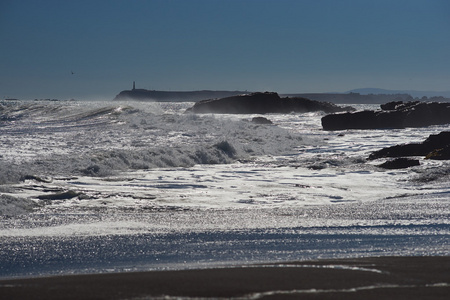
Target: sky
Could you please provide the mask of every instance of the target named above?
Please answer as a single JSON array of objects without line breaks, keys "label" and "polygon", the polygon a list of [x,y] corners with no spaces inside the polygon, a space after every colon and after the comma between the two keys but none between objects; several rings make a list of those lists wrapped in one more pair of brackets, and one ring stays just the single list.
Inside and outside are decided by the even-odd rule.
[{"label": "sky", "polygon": [[281,93],[344,92],[352,89],[371,87],[388,89],[450,91],[450,0],[222,0],[147,0],[76,0],[0,0],[0,98],[39,99],[43,98],[70,99],[111,99],[122,90],[131,89],[134,80],[137,88],[177,91],[200,90],[226,90],[273,91]]}]

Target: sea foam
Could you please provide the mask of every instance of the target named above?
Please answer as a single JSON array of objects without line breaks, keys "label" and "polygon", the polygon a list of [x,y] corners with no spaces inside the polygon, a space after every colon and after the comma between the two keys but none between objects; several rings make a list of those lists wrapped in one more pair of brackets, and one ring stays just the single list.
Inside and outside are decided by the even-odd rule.
[{"label": "sea foam", "polygon": [[296,147],[306,143],[300,135],[281,127],[254,124],[245,119],[233,119],[211,115],[196,115],[179,113],[182,109],[177,107],[168,114],[162,108],[152,104],[144,105],[140,103],[116,103],[112,106],[95,102],[80,103],[76,102],[31,102],[14,105],[2,106],[1,147],[3,156],[0,165],[2,172],[0,183],[16,182],[27,175],[48,176],[70,176],[74,175],[107,176],[115,174],[119,171],[171,167],[188,167],[198,164],[224,164],[263,155],[280,155],[293,152]]}]

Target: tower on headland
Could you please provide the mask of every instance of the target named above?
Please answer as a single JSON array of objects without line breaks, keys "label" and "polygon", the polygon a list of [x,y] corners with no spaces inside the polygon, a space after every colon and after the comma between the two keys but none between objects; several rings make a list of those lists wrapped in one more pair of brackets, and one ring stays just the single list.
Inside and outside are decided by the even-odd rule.
[{"label": "tower on headland", "polygon": [[135,81],[133,81],[133,86],[132,90],[135,90]]}]

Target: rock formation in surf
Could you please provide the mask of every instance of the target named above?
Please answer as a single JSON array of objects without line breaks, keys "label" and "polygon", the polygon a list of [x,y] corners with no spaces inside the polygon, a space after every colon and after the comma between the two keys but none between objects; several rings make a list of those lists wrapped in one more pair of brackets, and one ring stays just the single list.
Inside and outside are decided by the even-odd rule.
[{"label": "rock formation in surf", "polygon": [[424,156],[429,159],[442,160],[446,160],[450,159],[450,131],[444,131],[440,133],[435,135],[430,135],[424,142],[420,143],[413,143],[398,145],[381,149],[370,154],[369,160],[379,159],[377,158],[396,157],[419,156]]},{"label": "rock formation in surf", "polygon": [[405,158],[401,157],[403,158],[397,158],[393,160],[387,161],[380,165],[378,166],[385,169],[402,169],[420,165],[420,164],[419,160],[413,159]]},{"label": "rock formation in surf", "polygon": [[324,130],[368,129],[398,129],[410,127],[421,127],[433,125],[440,125],[450,123],[450,103],[445,103],[431,102],[431,103],[415,101],[406,103],[399,101],[381,105],[381,110],[375,111],[367,111],[351,112],[327,115],[322,118],[322,125]]},{"label": "rock formation in surf", "polygon": [[265,92],[263,93],[254,93],[215,99],[205,100],[197,102],[194,106],[188,109],[187,112],[198,113],[240,114],[255,114],[278,113],[289,113],[294,112],[298,113],[318,111],[323,111],[327,113],[331,113],[343,111],[351,111],[355,109],[348,107],[341,107],[328,102],[321,102],[304,98],[295,97],[297,98],[281,98],[276,92]]},{"label": "rock formation in surf", "polygon": [[262,117],[255,117],[253,118],[252,118],[251,122],[257,124],[266,125],[270,125],[274,123],[270,120],[266,118]]}]

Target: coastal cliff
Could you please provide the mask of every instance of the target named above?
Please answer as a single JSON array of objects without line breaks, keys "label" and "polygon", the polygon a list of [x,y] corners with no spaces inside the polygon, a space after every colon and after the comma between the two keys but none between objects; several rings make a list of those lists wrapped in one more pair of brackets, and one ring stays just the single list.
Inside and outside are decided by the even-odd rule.
[{"label": "coastal cliff", "polygon": [[228,97],[248,93],[243,91],[214,91],[210,90],[190,91],[161,91],[141,89],[133,89],[131,90],[125,90],[119,93],[113,100],[131,100],[144,101],[167,102],[195,102],[207,99],[221,98]]}]

